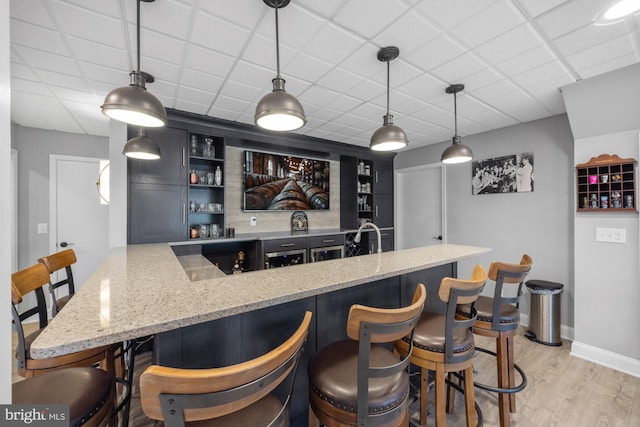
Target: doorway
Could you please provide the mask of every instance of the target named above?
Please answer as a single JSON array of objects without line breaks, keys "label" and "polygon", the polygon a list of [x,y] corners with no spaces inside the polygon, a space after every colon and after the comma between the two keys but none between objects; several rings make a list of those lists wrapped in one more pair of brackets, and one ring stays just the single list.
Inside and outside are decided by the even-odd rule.
[{"label": "doorway", "polygon": [[100,171],[100,158],[57,155],[50,155],[50,241],[50,254],[69,248],[74,249],[78,262],[72,266],[76,291],[81,287],[107,256],[109,248],[109,206],[101,203],[96,184]]},{"label": "doorway", "polygon": [[445,182],[444,175],[444,170],[441,163],[426,165],[396,170],[395,180],[396,186],[396,203],[395,224],[397,249],[404,249],[446,243],[446,205],[444,197]]}]

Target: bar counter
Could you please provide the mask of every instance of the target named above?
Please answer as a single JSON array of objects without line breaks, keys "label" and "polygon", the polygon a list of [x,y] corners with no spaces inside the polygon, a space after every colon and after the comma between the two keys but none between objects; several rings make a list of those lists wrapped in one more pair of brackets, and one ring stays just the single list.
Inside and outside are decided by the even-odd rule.
[{"label": "bar counter", "polygon": [[30,347],[32,358],[46,358],[153,334],[157,334],[307,298],[360,285],[452,263],[489,252],[488,248],[449,244],[432,246],[374,254],[224,276],[211,267],[206,259],[198,254],[177,258],[169,244],[134,245],[113,249],[107,258]]}]

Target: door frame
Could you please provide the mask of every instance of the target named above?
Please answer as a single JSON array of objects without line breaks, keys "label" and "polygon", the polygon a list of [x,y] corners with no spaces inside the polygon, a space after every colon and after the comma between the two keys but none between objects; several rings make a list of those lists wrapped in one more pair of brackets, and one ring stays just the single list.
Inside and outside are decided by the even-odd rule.
[{"label": "door frame", "polygon": [[[399,176],[403,174],[430,169],[439,169],[441,177],[441,220],[442,240],[442,244],[447,244],[447,239],[446,190],[446,166],[439,162],[438,163],[434,163],[398,169],[394,169],[394,221],[396,221],[399,216],[397,211],[400,205],[398,198],[400,193],[399,188]],[[398,233],[398,224],[394,223],[396,231],[396,238],[400,237],[400,233]]]},{"label": "door frame", "polygon": [[11,253],[11,272],[17,272],[19,267],[18,254],[18,200],[18,150],[11,148],[11,172],[10,180],[11,184],[10,193],[12,207],[10,210],[10,223],[12,228],[11,237],[11,245],[10,249]]},{"label": "door frame", "polygon": [[[50,250],[48,252],[52,254],[58,252],[57,239],[58,241],[57,230],[57,173],[56,162],[59,160],[74,161],[86,161],[91,162],[95,161],[98,165],[100,160],[104,160],[104,158],[84,156],[74,156],[54,154],[50,154],[49,157],[49,244]],[[98,200],[99,196],[96,188],[96,197]],[[96,182],[98,178],[96,175]]]}]

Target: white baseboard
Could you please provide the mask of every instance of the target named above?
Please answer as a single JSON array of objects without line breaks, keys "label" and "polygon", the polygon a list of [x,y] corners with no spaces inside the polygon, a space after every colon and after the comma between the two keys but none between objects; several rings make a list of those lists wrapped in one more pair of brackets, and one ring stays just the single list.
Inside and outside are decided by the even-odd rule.
[{"label": "white baseboard", "polygon": [[[560,332],[561,338],[573,341],[574,337],[574,329],[571,327],[565,325],[561,325],[561,329]],[[521,314],[520,322],[521,326],[526,327],[528,326],[528,314]]]},{"label": "white baseboard", "polygon": [[586,360],[605,366],[636,377],[640,378],[640,361],[589,345],[574,341],[571,346],[571,355]]}]

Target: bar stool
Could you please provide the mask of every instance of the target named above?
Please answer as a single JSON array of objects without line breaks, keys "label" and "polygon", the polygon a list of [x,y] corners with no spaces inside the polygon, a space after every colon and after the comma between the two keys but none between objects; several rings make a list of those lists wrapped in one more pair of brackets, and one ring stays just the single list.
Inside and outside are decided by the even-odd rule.
[{"label": "bar stool", "polygon": [[104,370],[86,367],[82,368],[77,367],[52,371],[14,383],[12,387],[12,403],[30,405],[65,405],[69,407],[69,426],[100,427],[108,425],[111,419],[111,413],[113,406],[113,377]]},{"label": "bar stool", "polygon": [[[128,404],[131,392],[131,376],[123,378],[123,369],[116,369],[115,358],[120,355],[124,356],[123,349],[121,344],[108,345],[76,352],[60,356],[43,359],[33,359],[30,355],[30,346],[48,324],[47,307],[43,287],[50,283],[50,277],[45,265],[38,263],[12,274],[12,310],[13,322],[18,340],[16,348],[17,374],[25,378],[29,378],[59,369],[77,367],[90,367],[97,364],[114,377],[119,387],[114,392],[117,397],[113,400],[118,402],[113,411],[120,414],[124,419],[128,418]],[[22,322],[36,314],[39,318],[39,329],[25,336]],[[24,302],[23,297],[31,292],[35,293],[36,305],[19,312],[17,305]]]},{"label": "bar stool", "polygon": [[[77,258],[73,249],[67,249],[57,253],[39,258],[38,262],[42,263],[47,269],[50,275],[60,270],[65,269],[66,277],[56,283],[52,283],[49,287],[53,302],[52,307],[52,318],[62,309],[75,293],[75,287],[71,265],[77,262]],[[57,299],[55,290],[65,285],[68,285],[68,294]]]},{"label": "bar stool", "polygon": [[[519,264],[512,264],[501,262],[492,262],[489,269],[488,278],[495,282],[494,297],[480,296],[476,302],[477,318],[473,328],[475,334],[496,339],[496,353],[477,346],[477,350],[495,356],[497,360],[497,387],[476,383],[477,387],[485,390],[499,393],[500,427],[508,427],[510,423],[510,412],[515,413],[516,409],[515,394],[526,387],[527,381],[525,373],[514,361],[514,338],[518,332],[520,318],[519,307],[519,301],[522,294],[522,287],[526,277],[531,268],[533,261],[531,256],[524,254]],[[458,315],[465,318],[470,318],[470,306],[459,306]],[[519,372],[522,379],[521,384],[516,386],[515,369]],[[517,284],[517,290],[513,289]]]},{"label": "bar stool", "polygon": [[[487,274],[482,266],[476,265],[469,280],[463,280],[446,277],[441,280],[437,296],[447,305],[445,314],[424,312],[416,325],[412,342],[406,337],[395,342],[395,349],[402,356],[410,355],[411,363],[421,368],[420,402],[420,424],[426,425],[427,412],[428,376],[430,371],[435,372],[435,392],[436,426],[446,426],[446,417],[445,374],[456,372],[463,372],[464,387],[467,427],[474,426],[474,407],[478,414],[478,425],[482,424],[482,413],[475,402],[474,393],[472,364],[475,346],[472,328],[475,321],[475,313],[474,304],[485,285]],[[456,309],[459,304],[468,304],[471,314],[470,318],[464,319],[456,318]],[[411,354],[411,344],[413,344],[413,351]]]},{"label": "bar stool", "polygon": [[[73,274],[71,265],[77,263],[77,258],[73,249],[68,249],[46,256],[39,258],[38,262],[44,265],[50,275],[65,269],[65,278],[50,284],[49,289],[52,299],[52,317],[55,317],[58,313],[69,301],[75,295],[75,287]],[[119,393],[122,396],[116,410],[122,414],[124,424],[128,423],[128,419],[130,400],[130,386],[133,381],[133,369],[135,353],[134,345],[134,341],[125,341],[122,345],[118,347],[115,353],[115,372]],[[56,294],[56,290],[64,285],[68,285],[68,294],[58,298]]]},{"label": "bar stool", "polygon": [[395,309],[382,309],[354,304],[350,309],[347,324],[347,336],[352,340],[343,340],[329,344],[314,355],[309,364],[309,426],[318,426],[319,421],[327,427],[348,426],[396,426],[408,424],[409,375],[407,371],[409,357],[400,358],[382,343],[391,343],[405,336],[412,336],[414,327],[423,309],[427,294],[424,285],[418,284],[411,305]]},{"label": "bar stool", "polygon": [[243,426],[259,427],[264,426],[284,426],[289,424],[289,410],[293,383],[298,363],[308,331],[312,315],[311,311],[306,313],[297,330],[281,345],[267,353],[254,359],[231,366],[207,369],[187,369],[173,368],[154,365],[148,367],[140,377],[140,392],[142,409],[149,418],[162,421],[166,426],[203,425],[220,427]]}]

